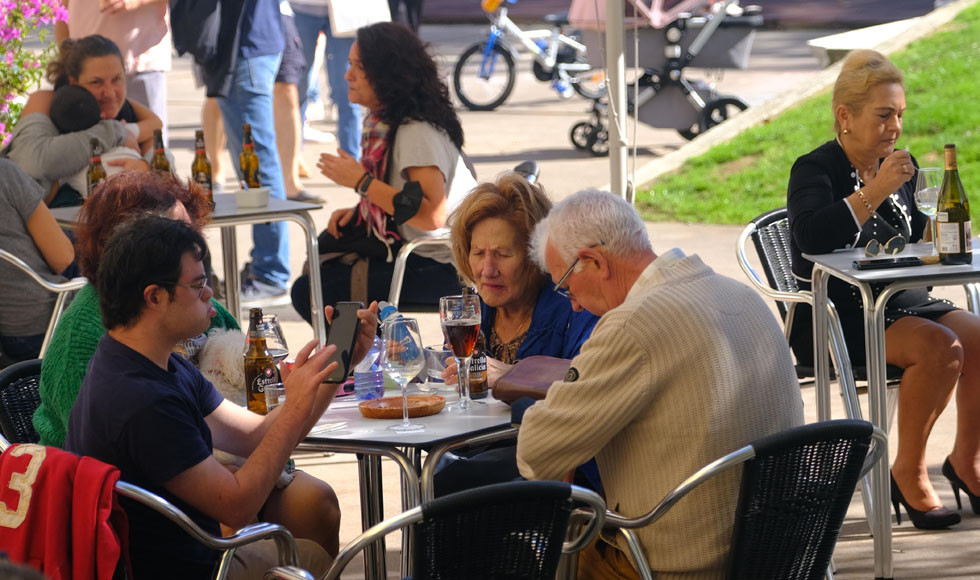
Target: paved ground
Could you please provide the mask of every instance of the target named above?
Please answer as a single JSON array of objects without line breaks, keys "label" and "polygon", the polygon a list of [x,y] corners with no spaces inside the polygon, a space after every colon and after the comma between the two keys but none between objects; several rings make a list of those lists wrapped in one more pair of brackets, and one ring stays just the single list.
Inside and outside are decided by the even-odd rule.
[{"label": "paved ground", "polygon": [[[542,181],[556,199],[581,188],[599,186],[608,181],[608,162],[572,150],[566,136],[570,125],[583,118],[588,104],[580,99],[562,101],[545,85],[533,79],[525,58],[514,95],[506,105],[494,113],[460,112],[467,138],[466,151],[473,157],[480,179],[488,179],[526,158],[537,159],[542,165]],[[816,61],[804,48],[805,40],[823,33],[811,30],[777,31],[761,32],[748,71],[727,71],[723,78],[714,79],[722,91],[737,94],[754,106],[764,107],[767,98],[810,82],[818,73]],[[958,532],[920,532],[906,523],[895,529],[896,569],[900,578],[980,578],[976,547],[980,537],[980,518],[966,514]],[[676,246],[700,255],[715,269],[738,280],[743,278],[732,256],[739,227],[661,223],[648,225],[656,249],[661,250]],[[194,88],[187,59],[179,59],[169,77],[171,140],[178,170],[190,166],[192,131],[199,127],[203,91]],[[301,465],[338,488],[344,512],[341,542],[350,540],[359,532],[359,513],[355,462],[351,456],[301,458]],[[871,544],[858,500],[844,528],[836,559],[839,578],[865,578],[873,576]],[[423,26],[422,35],[432,42],[447,72],[463,47],[483,35],[484,26]],[[951,408],[941,417],[930,443],[928,461],[935,484],[947,506],[953,505],[950,492],[938,470],[950,447],[956,412]],[[677,133],[641,126],[636,129],[637,166],[684,145]],[[313,217],[322,228],[332,210],[352,205],[357,197],[351,192],[328,183],[324,177],[316,176],[306,181],[307,188],[325,196],[329,201]],[[313,335],[309,328],[287,307],[272,309],[284,318],[289,344],[295,349]],[[398,513],[397,477],[390,462],[385,464],[386,514]],[[422,333],[431,343],[439,340],[438,320],[431,314],[422,316]],[[239,264],[245,263],[250,235],[248,228],[239,228]],[[328,147],[308,144],[305,154],[308,166],[314,169],[316,156]],[[291,265],[295,273],[300,270],[304,257],[300,245],[294,241]],[[812,387],[802,391],[811,420],[814,408]],[[332,130],[333,124],[329,121],[316,124],[320,129]],[[209,231],[209,243],[219,244],[216,232]],[[356,578],[360,567],[359,561],[347,577]],[[298,240],[299,228],[289,226],[294,240]],[[397,538],[388,543],[393,551]]]}]

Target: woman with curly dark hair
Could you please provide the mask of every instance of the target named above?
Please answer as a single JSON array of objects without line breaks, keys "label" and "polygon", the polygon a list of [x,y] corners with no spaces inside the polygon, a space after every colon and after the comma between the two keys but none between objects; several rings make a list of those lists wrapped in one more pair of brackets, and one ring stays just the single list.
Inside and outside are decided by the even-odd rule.
[{"label": "woman with curly dark hair", "polygon": [[[172,175],[159,172],[142,172],[128,171],[112,176],[93,191],[80,211],[75,250],[80,270],[90,281],[78,293],[59,320],[42,365],[39,389],[42,403],[34,416],[34,424],[43,444],[61,447],[64,442],[70,410],[77,396],[89,362],[105,332],[94,284],[105,245],[121,224],[146,215],[159,215],[184,221],[199,230],[210,220],[210,207],[202,188],[190,180],[185,184]],[[211,303],[216,312],[210,328],[239,329],[233,316],[212,298]]]},{"label": "woman with curly dark hair", "polygon": [[[412,32],[400,24],[384,22],[359,29],[349,55],[350,67],[346,75],[350,101],[370,109],[363,122],[361,162],[338,149],[338,155],[322,154],[318,166],[323,174],[337,184],[354,189],[362,198],[357,207],[335,210],[319,240],[324,305],[355,297],[369,301],[387,298],[393,269],[393,258],[403,241],[448,233],[445,227],[447,216],[477,183],[461,152],[463,141],[462,129],[436,65],[425,44]],[[436,303],[440,296],[460,291],[449,248],[425,245],[409,257],[401,300],[410,303]],[[293,306],[306,320],[311,320],[307,275],[303,275],[292,287]],[[366,292],[351,286],[352,263],[365,258],[368,264]]]}]

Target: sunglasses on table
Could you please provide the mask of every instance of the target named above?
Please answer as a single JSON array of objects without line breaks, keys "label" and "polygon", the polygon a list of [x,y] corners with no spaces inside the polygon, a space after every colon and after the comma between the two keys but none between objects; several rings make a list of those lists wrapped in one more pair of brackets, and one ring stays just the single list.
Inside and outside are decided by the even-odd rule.
[{"label": "sunglasses on table", "polygon": [[872,219],[875,219],[894,234],[890,239],[883,243],[880,242],[876,239],[870,239],[865,248],[865,255],[868,257],[875,257],[882,254],[887,255],[894,255],[903,251],[907,244],[907,239],[900,233],[889,223],[874,212]]}]

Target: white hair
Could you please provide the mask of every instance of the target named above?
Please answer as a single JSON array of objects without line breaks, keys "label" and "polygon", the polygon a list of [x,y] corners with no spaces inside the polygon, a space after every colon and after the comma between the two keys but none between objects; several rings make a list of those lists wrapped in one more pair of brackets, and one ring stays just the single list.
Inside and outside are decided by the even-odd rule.
[{"label": "white hair", "polygon": [[531,240],[531,256],[542,269],[547,271],[545,264],[545,245],[550,241],[566,264],[571,263],[579,250],[602,244],[606,251],[617,257],[628,257],[650,249],[650,244],[645,225],[636,210],[624,199],[609,192],[596,189],[582,190],[555,204],[547,216],[536,225]]}]

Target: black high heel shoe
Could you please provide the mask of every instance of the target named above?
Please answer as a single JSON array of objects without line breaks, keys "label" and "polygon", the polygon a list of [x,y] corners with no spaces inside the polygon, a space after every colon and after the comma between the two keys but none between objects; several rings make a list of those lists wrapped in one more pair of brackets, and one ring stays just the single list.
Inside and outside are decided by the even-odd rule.
[{"label": "black high heel shoe", "polygon": [[906,501],[892,474],[891,477],[891,498],[896,514],[898,526],[901,524],[900,504],[904,506],[912,523],[916,528],[928,530],[943,529],[961,522],[961,516],[954,511],[944,507],[925,511],[921,511],[911,507]]},{"label": "black high heel shoe", "polygon": [[972,511],[976,514],[980,515],[980,496],[973,494],[955,471],[948,457],[942,467],[942,473],[950,482],[956,498],[958,508],[962,509],[960,494],[960,488],[964,491],[968,497],[971,505]]}]

